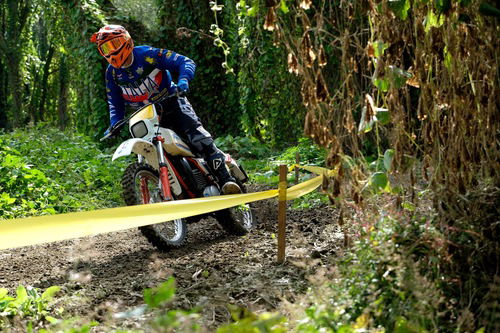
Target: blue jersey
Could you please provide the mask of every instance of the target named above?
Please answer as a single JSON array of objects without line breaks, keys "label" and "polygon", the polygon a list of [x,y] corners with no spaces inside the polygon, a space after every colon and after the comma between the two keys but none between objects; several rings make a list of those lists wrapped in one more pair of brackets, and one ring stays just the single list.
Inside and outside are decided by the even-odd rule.
[{"label": "blue jersey", "polygon": [[133,62],[128,68],[116,68],[109,65],[106,72],[106,84],[111,126],[124,118],[125,106],[127,105],[135,109],[157,102],[176,91],[176,86],[172,79],[171,72],[177,75],[179,80],[184,78],[190,81],[194,76],[196,65],[192,60],[184,56],[168,50],[155,48],[147,46],[138,46],[133,48]]}]

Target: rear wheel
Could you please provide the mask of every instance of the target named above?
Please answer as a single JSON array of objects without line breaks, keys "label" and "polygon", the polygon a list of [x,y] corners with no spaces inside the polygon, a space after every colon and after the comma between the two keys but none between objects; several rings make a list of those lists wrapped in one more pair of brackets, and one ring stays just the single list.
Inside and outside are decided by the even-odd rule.
[{"label": "rear wheel", "polygon": [[[163,200],[160,189],[158,172],[149,165],[136,162],[128,166],[122,178],[123,197],[126,205],[135,205],[162,202]],[[159,249],[164,250],[180,247],[185,243],[187,234],[187,226],[184,219],[176,219],[176,220],[145,226],[139,228],[148,241]]]},{"label": "rear wheel", "polygon": [[[244,204],[215,212],[215,216],[217,220],[224,230],[230,234],[241,236],[251,232],[249,231],[255,227],[255,222],[250,204]],[[245,187],[241,183],[237,181],[243,192],[245,193],[246,191]]]}]

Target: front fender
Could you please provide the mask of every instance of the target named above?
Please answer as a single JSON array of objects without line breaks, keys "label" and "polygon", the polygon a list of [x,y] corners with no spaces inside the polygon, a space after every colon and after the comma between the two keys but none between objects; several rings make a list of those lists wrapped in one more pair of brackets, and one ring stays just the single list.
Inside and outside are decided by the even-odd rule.
[{"label": "front fender", "polygon": [[118,147],[113,155],[112,159],[113,161],[118,158],[123,156],[127,156],[133,153],[144,156],[149,164],[157,170],[159,166],[157,154],[155,146],[151,142],[137,138],[133,138],[135,139],[130,139],[124,142]]}]

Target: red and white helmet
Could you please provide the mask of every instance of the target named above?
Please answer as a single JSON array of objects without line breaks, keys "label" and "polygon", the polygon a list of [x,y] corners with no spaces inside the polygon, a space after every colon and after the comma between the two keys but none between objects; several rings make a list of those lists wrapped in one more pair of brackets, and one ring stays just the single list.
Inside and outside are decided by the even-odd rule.
[{"label": "red and white helmet", "polygon": [[90,40],[93,43],[97,43],[98,49],[101,55],[113,66],[117,68],[121,67],[132,52],[134,46],[133,41],[126,29],[122,26],[118,25],[106,25],[97,32],[93,34]]}]

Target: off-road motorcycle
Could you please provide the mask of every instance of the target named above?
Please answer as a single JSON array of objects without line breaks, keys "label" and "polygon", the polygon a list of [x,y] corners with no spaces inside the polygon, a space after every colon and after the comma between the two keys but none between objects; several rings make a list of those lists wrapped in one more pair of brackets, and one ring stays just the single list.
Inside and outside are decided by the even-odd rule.
[{"label": "off-road motorcycle", "polygon": [[[203,158],[196,156],[185,142],[171,129],[160,127],[160,116],[155,105],[151,104],[136,111],[110,128],[109,132],[101,141],[114,136],[128,123],[132,138],[125,141],[117,148],[112,158],[113,160],[133,153],[137,155],[138,161],[127,166],[121,181],[124,201],[128,205],[148,204],[168,201],[220,195],[220,185]],[[153,245],[162,250],[166,250],[181,246],[185,243],[187,235],[187,223],[196,222],[210,215],[214,216],[221,226],[230,234],[241,235],[247,234],[254,225],[254,220],[250,206],[247,204],[185,219],[181,219],[140,227],[141,232]],[[247,175],[242,167],[226,153],[226,167],[245,193],[244,184],[248,179]],[[179,95],[175,94],[166,98],[171,98]]]}]

